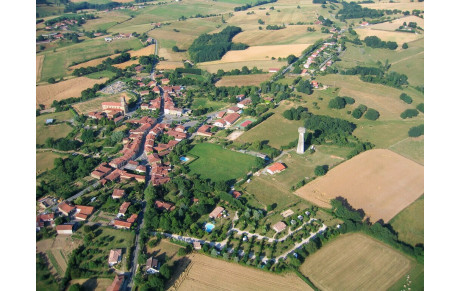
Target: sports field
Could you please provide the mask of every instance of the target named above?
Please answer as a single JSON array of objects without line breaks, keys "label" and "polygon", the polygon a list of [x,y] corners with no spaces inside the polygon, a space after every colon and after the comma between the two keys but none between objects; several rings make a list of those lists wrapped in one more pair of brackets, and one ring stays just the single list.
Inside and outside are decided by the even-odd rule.
[{"label": "sports field", "polygon": [[410,270],[414,264],[410,259],[386,245],[363,234],[359,233],[355,233],[342,236],[324,246],[318,251],[307,258],[300,268],[300,270],[305,276],[309,277],[316,286],[322,290],[385,290],[390,287]]},{"label": "sports field", "polygon": [[252,75],[247,75],[227,76],[223,76],[216,84],[217,87],[224,86],[258,86],[263,82],[269,80],[272,75],[273,74],[250,74]]},{"label": "sports field", "polygon": [[424,244],[424,196],[422,196],[393,218],[390,223],[394,229],[398,234],[398,238],[403,241],[408,243],[414,246],[419,243]]},{"label": "sports field", "polygon": [[54,84],[42,85],[36,87],[36,107],[38,108],[39,104],[45,105],[45,108],[49,108],[54,100],[58,100],[66,99],[72,97],[80,97],[83,90],[93,87],[95,84],[99,84],[103,83],[108,80],[107,78],[97,79],[93,79],[85,77],[79,77],[59,82]]},{"label": "sports field", "polygon": [[375,222],[380,219],[387,222],[423,194],[424,190],[424,170],[422,166],[389,150],[381,149],[373,149],[360,154],[330,170],[325,176],[318,178],[299,189],[294,193],[321,207],[330,207],[329,200],[340,196],[346,198],[352,207],[358,209],[362,208],[371,221]]},{"label": "sports field", "polygon": [[187,153],[198,157],[188,165],[192,174],[198,174],[202,176],[202,178],[208,178],[214,181],[226,181],[226,180],[243,178],[252,168],[255,164],[256,157],[224,149],[218,145],[207,143],[196,144],[191,150]]},{"label": "sports field", "polygon": [[213,290],[302,290],[312,290],[307,284],[294,274],[277,275],[272,273],[266,272],[217,259],[210,258],[204,255],[194,254],[189,257],[191,261],[188,267],[174,285],[174,289],[179,291],[196,290],[210,291]]}]

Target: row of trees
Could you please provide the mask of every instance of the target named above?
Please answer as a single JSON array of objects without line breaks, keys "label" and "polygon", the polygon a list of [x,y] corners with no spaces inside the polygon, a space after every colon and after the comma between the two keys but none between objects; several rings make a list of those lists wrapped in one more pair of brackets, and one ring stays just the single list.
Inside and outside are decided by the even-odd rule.
[{"label": "row of trees", "polygon": [[277,0],[260,0],[253,4],[246,4],[242,6],[238,6],[234,8],[235,13],[236,12],[240,11],[244,11],[248,9],[253,7],[262,5],[266,4],[273,3],[277,2]]},{"label": "row of trees", "polygon": [[364,43],[368,46],[374,48],[386,48],[392,50],[394,50],[398,48],[398,44],[396,42],[392,41],[384,41],[379,38],[380,37],[374,36],[368,36],[364,38]]},{"label": "row of trees", "polygon": [[337,96],[329,101],[328,107],[330,108],[337,109],[342,109],[348,104],[354,104],[356,100],[350,97],[344,96],[343,97]]}]

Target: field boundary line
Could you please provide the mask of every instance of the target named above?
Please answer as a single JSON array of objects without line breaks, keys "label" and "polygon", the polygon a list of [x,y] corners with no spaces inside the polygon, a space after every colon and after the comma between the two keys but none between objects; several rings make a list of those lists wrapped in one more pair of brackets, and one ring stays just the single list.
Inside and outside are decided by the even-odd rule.
[{"label": "field boundary line", "polygon": [[63,271],[57,262],[56,259],[52,253],[51,250],[47,250],[46,253],[52,265],[55,269],[57,271],[58,275],[62,277],[63,273]]}]

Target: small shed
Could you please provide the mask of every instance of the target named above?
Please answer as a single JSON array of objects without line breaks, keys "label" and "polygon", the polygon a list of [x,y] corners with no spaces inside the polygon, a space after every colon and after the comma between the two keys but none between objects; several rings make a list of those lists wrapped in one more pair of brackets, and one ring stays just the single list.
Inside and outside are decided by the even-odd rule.
[{"label": "small shed", "polygon": [[45,124],[50,124],[54,123],[54,119],[46,119]]}]

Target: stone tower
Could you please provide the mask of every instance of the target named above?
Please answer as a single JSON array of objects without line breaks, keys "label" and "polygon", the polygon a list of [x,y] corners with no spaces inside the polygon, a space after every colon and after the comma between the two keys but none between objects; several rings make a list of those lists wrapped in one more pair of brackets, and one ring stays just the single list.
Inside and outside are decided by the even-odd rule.
[{"label": "stone tower", "polygon": [[299,136],[297,149],[297,153],[299,154],[303,154],[304,152],[304,135],[306,131],[307,130],[303,127],[300,127],[298,128]]},{"label": "stone tower", "polygon": [[121,98],[121,105],[122,109],[124,112],[125,115],[128,111],[128,108],[126,103],[125,98],[123,95]]}]

